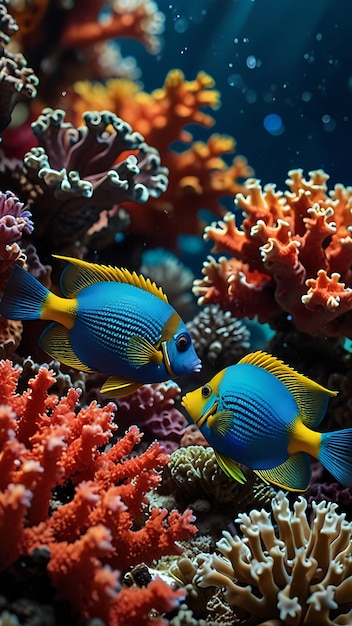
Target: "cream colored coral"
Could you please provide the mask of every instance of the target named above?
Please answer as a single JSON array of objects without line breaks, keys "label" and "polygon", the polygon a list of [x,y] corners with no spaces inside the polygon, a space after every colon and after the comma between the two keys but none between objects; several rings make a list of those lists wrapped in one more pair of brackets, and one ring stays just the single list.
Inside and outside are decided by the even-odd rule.
[{"label": "cream colored coral", "polygon": [[337,504],[323,502],[313,505],[313,519],[309,525],[306,514],[307,502],[301,495],[294,503],[292,512],[288,498],[281,491],[272,499],[272,512],[275,522],[267,511],[252,510],[249,515],[241,513],[236,520],[244,537],[232,535],[224,530],[222,539],[217,543],[219,554],[197,556],[198,567],[194,582],[202,587],[214,586],[223,588],[225,601],[235,610],[238,606],[257,620],[251,624],[261,624],[265,620],[280,619],[282,624],[290,626],[325,626],[335,624],[352,624],[352,523],[346,521],[345,514],[336,513]]}]

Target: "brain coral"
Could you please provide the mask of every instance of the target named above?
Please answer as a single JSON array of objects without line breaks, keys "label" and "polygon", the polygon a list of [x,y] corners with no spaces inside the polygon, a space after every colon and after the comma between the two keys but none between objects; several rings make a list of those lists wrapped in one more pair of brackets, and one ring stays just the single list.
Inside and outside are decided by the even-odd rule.
[{"label": "brain coral", "polygon": [[271,624],[294,626],[327,626],[352,623],[352,542],[351,537],[352,523],[346,521],[345,514],[337,514],[337,504],[322,502],[313,505],[312,521],[309,525],[306,515],[307,501],[301,495],[294,503],[292,512],[287,498],[280,490],[272,500],[273,523],[269,512],[253,510],[248,514],[240,514],[237,519],[243,536],[233,536],[227,531],[223,531],[223,537],[217,544],[219,554],[197,556],[198,568],[193,582],[202,587],[215,586],[223,589],[224,600],[233,608],[234,613],[244,611],[248,618],[240,624],[263,625],[269,619]]}]

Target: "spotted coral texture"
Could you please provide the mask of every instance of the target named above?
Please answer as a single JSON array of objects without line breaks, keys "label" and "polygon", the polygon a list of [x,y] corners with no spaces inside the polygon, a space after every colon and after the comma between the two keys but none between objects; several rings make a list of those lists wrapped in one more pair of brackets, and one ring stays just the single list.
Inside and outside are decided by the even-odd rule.
[{"label": "spotted coral texture", "polygon": [[229,311],[222,311],[219,305],[211,305],[203,308],[187,325],[193,341],[197,353],[203,364],[206,362],[214,367],[219,367],[223,368],[236,363],[248,350],[250,346],[250,332],[241,320],[233,317]]},{"label": "spotted coral texture", "polygon": [[213,448],[200,445],[190,445],[174,451],[170,456],[168,463],[163,470],[163,479],[160,492],[176,494],[176,498],[186,503],[199,498],[206,498],[214,503],[222,505],[230,503],[238,511],[254,503],[263,505],[269,501],[273,493],[271,487],[266,485],[247,469],[242,468],[246,475],[247,481],[245,485],[241,485],[232,479],[226,476],[217,463]]},{"label": "spotted coral texture", "polygon": [[308,180],[304,178],[302,170],[291,170],[286,182],[289,189],[284,192],[278,191],[272,183],[263,188],[258,180],[252,178],[246,182],[247,195],[237,194],[236,205],[244,214],[243,223],[238,227],[234,213],[228,213],[221,222],[213,223],[205,228],[204,239],[214,242],[213,253],[228,255],[215,258],[211,255],[203,266],[204,277],[195,281],[194,292],[198,297],[199,304],[219,303],[221,307],[238,317],[257,317],[262,322],[268,322],[274,326],[283,318],[294,325],[298,330],[312,335],[321,334],[333,336],[352,336],[352,276],[351,272],[352,252],[351,226],[352,188],[336,184],[334,189],[328,190],[327,183],[329,176],[321,170],[310,172]]},{"label": "spotted coral texture", "polygon": [[345,514],[336,513],[337,504],[322,502],[313,505],[313,514],[310,524],[306,515],[307,501],[301,496],[294,502],[292,511],[288,499],[280,490],[272,500],[273,521],[269,512],[252,509],[249,514],[240,514],[237,519],[242,535],[233,536],[227,531],[223,531],[223,538],[216,543],[218,552],[211,555],[200,555],[197,559],[198,570],[193,581],[201,587],[214,586],[223,590],[224,601],[232,607],[235,614],[237,609],[247,614],[247,620],[243,620],[243,624],[259,625],[267,620],[271,624],[283,624],[289,626],[330,626],[334,624],[350,623],[352,615],[352,541],[351,537],[352,523],[346,521]]}]

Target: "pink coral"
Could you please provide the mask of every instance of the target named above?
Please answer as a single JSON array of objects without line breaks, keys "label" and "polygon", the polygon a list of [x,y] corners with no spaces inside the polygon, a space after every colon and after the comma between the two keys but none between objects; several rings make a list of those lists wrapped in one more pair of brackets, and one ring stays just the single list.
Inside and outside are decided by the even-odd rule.
[{"label": "pink coral", "polygon": [[30,211],[23,208],[24,204],[9,190],[4,193],[0,191],[0,260],[15,262],[19,257],[21,253],[21,249],[17,242],[21,240],[22,234],[27,235],[31,234],[33,230],[33,224]]},{"label": "pink coral", "polygon": [[[99,616],[111,625],[125,624],[123,612],[137,600],[135,590],[120,590],[119,571],[142,561],[149,562],[165,554],[182,552],[178,541],[186,539],[196,531],[191,510],[184,513],[155,508],[149,509],[148,492],[159,484],[161,469],[169,459],[157,441],[138,457],[129,456],[142,435],[136,426],[132,426],[121,440],[104,452],[99,451],[107,443],[116,427],[111,421],[116,407],[112,402],[102,409],[93,401],[89,407],[76,410],[80,391],[72,388],[61,398],[47,392],[55,381],[52,371],[42,367],[22,395],[15,392],[20,372],[8,361],[0,361],[0,505],[0,533],[8,539],[0,544],[0,570],[4,571],[21,555],[30,555],[35,549],[46,547],[50,554],[47,570],[59,599],[69,601],[73,609],[86,617]],[[142,613],[135,609],[140,624],[149,624],[148,610],[164,611],[176,604],[180,595],[161,581],[153,581],[139,596]],[[53,489],[71,483],[76,486],[73,497],[50,513]]]},{"label": "pink coral", "polygon": [[229,212],[222,221],[206,227],[204,238],[214,242],[213,252],[228,254],[216,260],[212,257],[203,265],[204,278],[194,282],[194,293],[199,296],[199,304],[217,303],[236,316],[253,318],[256,314],[261,322],[268,322],[274,326],[285,316],[300,331],[311,334],[323,334],[333,336],[352,336],[352,279],[351,268],[352,256],[351,219],[350,208],[352,196],[352,189],[337,185],[329,192],[327,186],[328,175],[320,170],[310,173],[310,178],[306,181],[301,170],[292,170],[287,181],[290,191],[276,191],[275,185],[265,185],[264,190],[256,179],[249,180],[246,184],[248,195],[238,194],[236,198],[237,207],[245,213],[241,227],[236,226],[236,216]]}]

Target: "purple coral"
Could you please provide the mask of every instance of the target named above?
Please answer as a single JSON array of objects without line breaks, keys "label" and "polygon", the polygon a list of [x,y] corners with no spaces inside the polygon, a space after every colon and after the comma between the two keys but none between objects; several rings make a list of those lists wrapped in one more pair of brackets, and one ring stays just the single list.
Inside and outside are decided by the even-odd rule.
[{"label": "purple coral", "polygon": [[20,253],[20,248],[16,242],[21,239],[22,234],[28,235],[32,233],[33,227],[30,210],[23,209],[24,205],[10,190],[4,193],[0,191],[0,259],[4,261],[13,261],[17,259]]},{"label": "purple coral", "polygon": [[185,418],[182,414],[175,406],[175,401],[180,392],[180,388],[174,383],[157,383],[145,385],[129,396],[118,401],[118,410],[116,418],[120,432],[128,428],[132,423],[138,423],[139,427],[144,431],[145,438],[153,440],[155,437],[162,442],[168,453],[172,452],[180,446],[180,441],[187,423]]},{"label": "purple coral", "polygon": [[91,226],[97,222],[101,212],[127,201],[144,203],[151,197],[158,197],[168,186],[168,169],[161,166],[159,152],[146,144],[143,137],[110,111],[86,112],[83,116],[85,125],[77,128],[65,120],[64,110],[46,108],[32,125],[33,132],[37,137],[40,146],[33,148],[24,156],[25,174],[29,183],[33,185],[29,202],[36,225],[36,241],[42,243],[44,238],[50,252],[60,250],[64,247],[83,238]]}]

